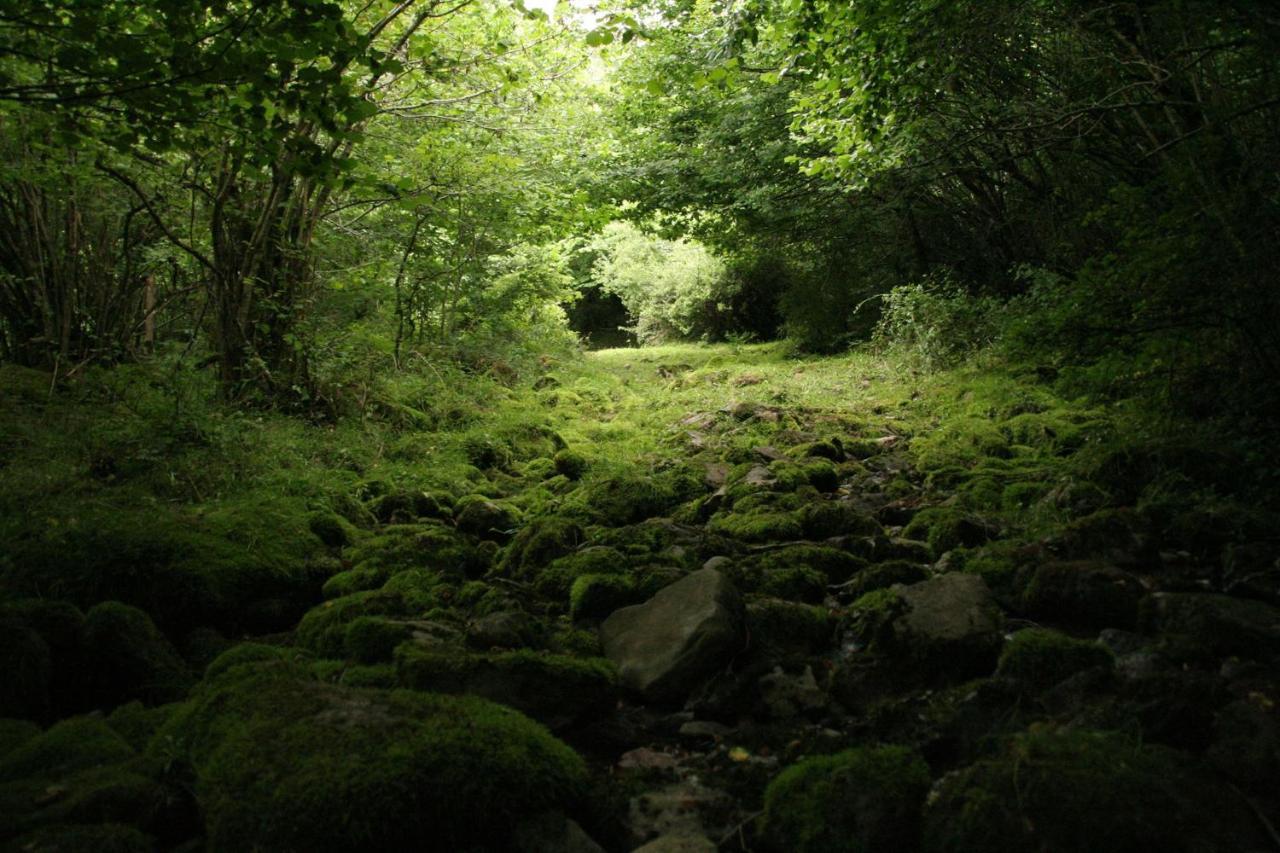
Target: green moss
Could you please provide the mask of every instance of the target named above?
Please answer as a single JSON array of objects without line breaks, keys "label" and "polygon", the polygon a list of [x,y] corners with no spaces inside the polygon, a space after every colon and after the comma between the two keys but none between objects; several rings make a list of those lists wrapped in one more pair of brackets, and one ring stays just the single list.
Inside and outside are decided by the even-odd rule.
[{"label": "green moss", "polygon": [[455,523],[460,531],[485,539],[501,542],[507,541],[515,532],[521,521],[521,513],[512,505],[499,501],[495,501],[481,495],[470,495],[460,500],[455,507]]},{"label": "green moss", "polygon": [[732,512],[730,513],[719,513],[710,520],[707,526],[710,531],[744,541],[753,543],[799,539],[803,534],[803,527],[797,514],[792,512]]},{"label": "green moss", "polygon": [[309,515],[308,526],[312,533],[325,545],[332,548],[341,548],[350,544],[355,536],[355,529],[346,519],[336,513],[328,512],[316,512]]},{"label": "green moss", "polygon": [[961,546],[973,547],[985,543],[990,537],[990,532],[984,524],[954,507],[930,507],[917,513],[903,531],[903,535],[909,538],[927,542],[936,558],[948,551]]},{"label": "green moss", "polygon": [[859,511],[850,503],[839,501],[816,501],[807,504],[801,508],[799,516],[803,535],[812,539],[824,539],[830,537],[846,535],[871,536],[883,533],[882,528],[874,519]]},{"label": "green moss", "polygon": [[407,569],[431,569],[459,577],[466,575],[477,575],[485,570],[489,563],[481,550],[438,521],[418,524],[393,525],[372,536],[366,536],[345,554],[357,571],[367,572],[369,577],[386,577]]},{"label": "green moss", "polygon": [[821,602],[826,595],[827,579],[822,572],[809,566],[797,565],[786,568],[766,571],[756,591],[762,594],[785,599],[813,603]]},{"label": "green moss", "polygon": [[1045,850],[1127,853],[1136,850],[1223,851],[1249,849],[1250,821],[1234,796],[1196,776],[1172,750],[1141,745],[1118,733],[1041,728],[1011,738],[1002,753],[945,778],[926,812],[924,850],[930,853],[1034,853]]},{"label": "green moss", "polygon": [[924,567],[917,563],[903,560],[891,560],[869,566],[840,588],[843,594],[856,599],[870,592],[883,590],[896,584],[910,585],[927,579],[928,574]]},{"label": "green moss", "polygon": [[571,480],[579,480],[588,469],[589,461],[583,454],[575,450],[567,448],[556,453],[553,459],[555,471],[561,475]]},{"label": "green moss", "polygon": [[396,646],[412,637],[412,627],[407,623],[376,616],[360,616],[352,621],[346,628],[344,636],[344,647],[348,658],[365,664],[389,661]]},{"label": "green moss", "polygon": [[348,687],[357,688],[371,688],[390,689],[396,687],[398,683],[395,666],[389,663],[373,665],[348,666],[343,669],[337,683]]},{"label": "green moss", "polygon": [[433,847],[449,850],[506,849],[515,826],[526,817],[553,809],[573,813],[584,795],[586,779],[583,762],[571,750],[518,712],[478,698],[350,688],[313,682],[303,672],[285,665],[264,665],[242,679],[208,686],[158,736],[152,748],[190,762],[196,773],[196,789],[205,817],[210,850],[264,849],[325,851],[417,849],[428,839]]},{"label": "green moss", "polygon": [[0,618],[0,670],[3,674],[3,688],[0,692],[0,715],[33,719],[43,719],[48,715],[51,703],[50,690],[53,662],[49,646],[35,630],[15,620]]},{"label": "green moss", "polygon": [[396,593],[377,590],[358,593],[326,602],[312,609],[303,618],[296,629],[296,640],[298,644],[322,657],[338,658],[345,654],[345,637],[347,626],[361,616],[394,616],[405,615],[404,599]]},{"label": "green moss", "polygon": [[580,546],[585,538],[585,534],[578,522],[562,517],[553,516],[535,519],[518,532],[509,545],[500,565],[501,571],[513,576],[522,577],[556,559],[570,554]]},{"label": "green moss", "polygon": [[555,463],[551,459],[544,457],[539,457],[525,463],[519,467],[519,475],[527,481],[537,482],[545,480],[557,473]]},{"label": "green moss", "polygon": [[23,719],[0,718],[0,760],[18,747],[28,742],[40,734],[41,728],[33,722]]},{"label": "green moss", "polygon": [[626,471],[586,482],[575,492],[566,507],[593,521],[610,526],[633,524],[663,514],[671,504],[671,496],[660,489],[651,476],[645,476],[632,471]]},{"label": "green moss", "polygon": [[218,656],[207,667],[203,676],[206,681],[213,680],[234,668],[249,664],[289,660],[306,654],[291,648],[252,642],[247,642],[235,645]]},{"label": "green moss", "polygon": [[598,618],[604,618],[618,608],[637,603],[641,599],[637,592],[635,580],[627,575],[607,574],[591,574],[579,576],[572,584],[569,598],[571,618],[575,620]]},{"label": "green moss", "polygon": [[831,462],[824,460],[814,460],[803,462],[795,462],[787,460],[776,460],[767,467],[776,480],[773,488],[780,491],[794,491],[805,486],[810,486],[821,492],[835,491],[839,484],[839,477],[835,467]]},{"label": "green moss", "polygon": [[623,553],[613,547],[601,546],[591,546],[556,560],[537,574],[534,582],[536,591],[549,598],[563,600],[568,596],[573,582],[579,577],[589,574],[618,574],[627,571],[629,560]]},{"label": "green moss", "polygon": [[1055,684],[1080,671],[1097,667],[1111,667],[1114,658],[1108,649],[1095,642],[1076,639],[1052,630],[1040,629],[1029,629],[1017,632],[1004,648],[998,662],[997,673],[1032,686],[1043,687]]},{"label": "green moss", "polygon": [[22,835],[13,841],[12,849],[32,853],[152,853],[156,848],[156,839],[134,827],[118,823],[94,823],[90,824],[67,824],[47,826]]},{"label": "green moss", "polygon": [[826,608],[775,598],[756,598],[747,603],[745,610],[748,633],[752,647],[767,656],[804,655],[827,649],[831,644],[837,622]]},{"label": "green moss", "polygon": [[182,699],[193,680],[183,660],[146,614],[137,608],[117,602],[105,602],[92,608],[86,615],[84,632],[88,669],[86,673],[88,693],[102,706],[113,706],[134,699],[139,699],[151,705]]},{"label": "green moss", "polygon": [[1025,511],[1043,499],[1050,492],[1051,484],[1043,482],[1020,482],[1007,485],[1002,491],[1000,502],[1003,509],[1007,511]]},{"label": "green moss", "polygon": [[152,736],[174,712],[176,704],[162,705],[148,708],[137,700],[117,707],[106,719],[108,725],[130,744],[133,749],[143,751]]},{"label": "green moss", "polygon": [[12,781],[30,777],[57,778],[83,770],[124,762],[136,754],[125,740],[101,719],[93,717],[75,717],[56,723],[46,731],[12,750],[0,760],[0,781]]},{"label": "green moss", "polygon": [[930,785],[929,771],[921,757],[903,746],[857,748],[829,756],[808,759],[788,768],[769,785],[765,793],[762,831],[778,848],[803,853],[873,853],[881,851],[914,849],[918,838],[920,813]]},{"label": "green moss", "polygon": [[513,707],[553,727],[601,713],[613,707],[617,696],[616,669],[604,659],[584,659],[523,649],[509,652],[472,653],[424,648],[407,644],[396,648],[395,657],[399,684],[412,689],[454,694],[463,693],[478,695]]}]

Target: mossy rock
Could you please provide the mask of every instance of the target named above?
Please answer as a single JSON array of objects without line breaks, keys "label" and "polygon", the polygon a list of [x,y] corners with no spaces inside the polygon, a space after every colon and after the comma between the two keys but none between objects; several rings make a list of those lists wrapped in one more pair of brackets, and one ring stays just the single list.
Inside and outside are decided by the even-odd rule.
[{"label": "mossy rock", "polygon": [[592,545],[556,560],[537,573],[533,583],[538,593],[552,599],[565,600],[575,580],[579,577],[590,574],[619,574],[627,572],[630,563],[629,558],[616,548],[600,545]]},{"label": "mossy rock", "polygon": [[616,668],[604,659],[583,659],[522,649],[508,652],[475,653],[419,647],[413,644],[404,644],[396,649],[395,660],[399,682],[403,687],[439,693],[476,695],[511,706],[554,728],[559,728],[581,719],[605,712],[614,706],[618,695]]},{"label": "mossy rock", "polygon": [[246,642],[235,645],[218,656],[208,665],[204,673],[204,680],[215,679],[235,667],[266,662],[283,661],[307,656],[307,652],[287,647],[254,642]]},{"label": "mossy rock", "polygon": [[872,536],[884,533],[882,527],[871,517],[860,512],[849,503],[840,501],[815,501],[806,505],[800,510],[799,517],[803,536],[812,539],[824,539],[832,537],[852,535],[859,536]]},{"label": "mossy rock", "polygon": [[581,452],[567,448],[556,453],[553,459],[554,468],[557,473],[571,480],[579,480],[589,467],[589,460]]},{"label": "mossy rock", "polygon": [[325,602],[315,607],[305,615],[296,630],[296,641],[301,647],[309,650],[322,657],[338,658],[344,656],[346,630],[350,623],[363,616],[408,616],[403,598],[399,595],[381,590],[375,590],[355,594]]},{"label": "mossy rock", "polygon": [[58,824],[41,828],[22,835],[13,841],[11,849],[25,853],[153,853],[157,847],[157,839],[132,826],[119,823],[94,823],[90,824]]},{"label": "mossy rock", "polygon": [[586,619],[602,619],[619,608],[638,603],[644,599],[644,593],[639,591],[635,579],[627,575],[611,574],[589,574],[580,576],[571,585],[569,600],[570,617],[575,621]]},{"label": "mossy rock", "polygon": [[1185,758],[1166,748],[1140,744],[1119,733],[1038,728],[1011,738],[1000,755],[979,762],[945,778],[932,797],[925,815],[923,849],[929,853],[1036,853],[1043,850],[1107,853],[1153,850],[1207,853],[1260,849],[1254,822],[1233,793],[1208,781],[1192,769]]},{"label": "mossy rock", "polygon": [[477,576],[488,568],[490,560],[481,549],[438,521],[388,526],[374,535],[364,537],[345,554],[355,570],[367,574],[355,577],[384,578],[407,569],[430,569],[446,573],[454,577]]},{"label": "mossy rock", "polygon": [[803,534],[803,527],[797,512],[736,512],[718,513],[709,521],[707,528],[712,532],[750,543],[759,543],[800,539]]},{"label": "mossy rock", "polygon": [[326,512],[315,512],[308,518],[308,526],[311,531],[322,543],[331,548],[341,548],[351,544],[355,536],[355,529],[350,522],[336,513]]},{"label": "mossy rock", "polygon": [[455,522],[459,530],[481,538],[499,542],[504,542],[510,539],[521,522],[521,514],[514,506],[500,501],[495,501],[481,495],[470,495],[460,500],[455,508]]},{"label": "mossy rock", "polygon": [[796,544],[772,550],[749,561],[753,565],[767,573],[797,567],[811,568],[821,574],[825,583],[837,584],[845,581],[866,567],[866,561],[840,549],[825,546],[806,544]]},{"label": "mossy rock", "polygon": [[573,553],[585,541],[585,532],[575,520],[556,516],[535,519],[519,531],[509,545],[500,565],[500,571],[513,576],[522,577],[560,557]]},{"label": "mossy rock", "polygon": [[389,567],[371,566],[351,569],[337,573],[329,578],[322,587],[321,593],[325,599],[334,599],[380,588],[393,575]]},{"label": "mossy rock", "polygon": [[928,542],[935,558],[957,547],[977,547],[992,539],[992,529],[983,522],[967,515],[955,507],[931,507],[920,511],[903,530],[903,535],[908,538]]},{"label": "mossy rock", "polygon": [[44,719],[49,715],[51,703],[50,687],[53,669],[52,654],[47,643],[35,630],[16,620],[0,618],[0,670],[3,674],[3,688],[0,692],[0,715],[29,719]]},{"label": "mossy rock", "polygon": [[350,688],[313,681],[303,670],[286,664],[264,664],[209,683],[157,736],[152,748],[155,758],[189,762],[196,775],[196,792],[205,818],[209,849],[341,851],[421,849],[466,850],[509,850],[512,832],[523,819],[554,809],[574,814],[585,797],[585,764],[573,751],[519,712],[476,697]]},{"label": "mossy rock", "polygon": [[0,760],[15,749],[31,740],[40,734],[41,730],[39,726],[30,720],[9,718],[0,718]]},{"label": "mossy rock", "polygon": [[1022,604],[1024,611],[1035,618],[1069,623],[1100,629],[1109,627],[1127,629],[1134,627],[1138,621],[1139,604],[1145,591],[1140,580],[1135,576],[1104,563],[1079,561],[1047,563],[1035,569],[1024,590]]},{"label": "mossy rock", "polygon": [[839,476],[835,465],[825,460],[814,460],[802,462],[794,462],[787,460],[778,460],[769,464],[768,470],[775,479],[773,488],[780,491],[794,491],[808,485],[820,492],[833,492],[839,487]]},{"label": "mossy rock", "polygon": [[827,577],[820,571],[810,566],[802,565],[794,565],[790,567],[764,571],[760,582],[753,591],[769,596],[795,601],[810,603],[819,603],[826,597]]},{"label": "mossy rock", "polygon": [[997,674],[1034,688],[1051,686],[1078,672],[1097,667],[1111,667],[1114,662],[1113,654],[1105,647],[1095,642],[1076,639],[1055,631],[1044,629],[1029,629],[1016,632],[1003,650],[998,661]]},{"label": "mossy rock", "polygon": [[880,851],[909,851],[918,845],[920,813],[930,786],[929,769],[920,756],[904,746],[860,747],[832,755],[807,759],[786,769],[766,788],[761,830],[773,850],[801,853],[876,853]]},{"label": "mossy rock", "polygon": [[346,628],[344,635],[344,646],[347,658],[365,664],[370,664],[385,661],[390,661],[395,648],[401,643],[411,638],[413,631],[411,623],[375,616],[361,616],[352,621]]},{"label": "mossy rock", "polygon": [[610,526],[620,526],[634,524],[663,514],[672,504],[671,495],[660,488],[654,477],[632,472],[626,472],[602,477],[585,482],[574,494],[568,506],[576,512],[593,521]]},{"label": "mossy rock", "polygon": [[796,655],[804,656],[826,650],[833,645],[836,621],[826,608],[778,598],[765,597],[749,599],[744,610],[751,649],[768,658]]},{"label": "mossy rock", "polygon": [[106,719],[108,725],[130,744],[132,748],[141,752],[158,729],[165,723],[178,707],[177,703],[148,707],[139,701],[133,701],[116,708]]},{"label": "mossy rock", "polygon": [[118,602],[104,602],[93,607],[86,615],[84,630],[87,669],[85,673],[87,692],[98,707],[111,707],[136,698],[148,704],[161,704],[182,698],[194,680],[177,651],[143,610]]},{"label": "mossy rock", "polygon": [[905,560],[889,560],[880,563],[872,564],[856,574],[848,581],[841,585],[840,592],[846,600],[858,598],[873,591],[885,589],[896,584],[908,585],[926,580],[929,576],[925,567],[918,563]]}]

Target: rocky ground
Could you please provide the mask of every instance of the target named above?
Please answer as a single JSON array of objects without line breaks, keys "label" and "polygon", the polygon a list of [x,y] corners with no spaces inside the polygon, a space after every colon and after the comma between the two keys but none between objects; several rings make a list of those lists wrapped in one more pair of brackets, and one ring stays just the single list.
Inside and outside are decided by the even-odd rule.
[{"label": "rocky ground", "polygon": [[[1260,851],[1280,848],[1280,574],[1274,514],[1230,495],[1230,452],[1136,434],[1119,414],[1069,404],[1028,381],[977,373],[906,380],[866,361],[801,362],[694,348],[597,354],[586,365],[549,367],[522,399],[539,414],[459,434],[462,472],[427,484],[356,469],[346,499],[308,504],[305,564],[201,574],[189,555],[136,548],[99,566],[94,554],[123,547],[109,529],[73,539],[15,536],[1,575],[0,644],[6,683],[0,721],[0,835],[13,850],[287,850]],[[280,545],[300,535],[280,522]]]}]

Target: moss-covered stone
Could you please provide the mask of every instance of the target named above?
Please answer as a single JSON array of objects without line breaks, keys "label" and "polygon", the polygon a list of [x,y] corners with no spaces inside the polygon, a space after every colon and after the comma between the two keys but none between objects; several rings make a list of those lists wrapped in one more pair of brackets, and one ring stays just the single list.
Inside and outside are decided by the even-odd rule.
[{"label": "moss-covered stone", "polygon": [[1035,853],[1046,850],[1121,853],[1138,850],[1196,851],[1206,853],[1254,849],[1254,825],[1235,796],[1208,783],[1189,768],[1185,760],[1169,749],[1139,744],[1118,733],[1045,729],[1035,729],[1010,739],[1002,753],[945,778],[931,799],[924,824],[924,850],[933,853]]},{"label": "moss-covered stone", "polygon": [[110,707],[135,698],[149,704],[161,704],[182,698],[193,681],[185,663],[172,645],[142,610],[117,602],[105,602],[92,608],[86,615],[84,634],[88,668],[85,674],[89,693],[98,705]]},{"label": "moss-covered stone", "polygon": [[810,566],[802,565],[794,565],[789,567],[765,571],[760,583],[755,591],[765,595],[796,601],[811,603],[821,602],[826,595],[827,581],[825,574]]},{"label": "moss-covered stone", "polygon": [[513,576],[522,577],[556,559],[570,554],[585,541],[585,533],[579,524],[573,520],[557,516],[537,518],[520,530],[508,546],[500,567],[503,572]]},{"label": "moss-covered stone", "polygon": [[624,554],[615,548],[606,546],[590,546],[554,561],[538,573],[534,581],[535,589],[541,594],[550,598],[563,600],[568,596],[573,583],[579,577],[590,574],[617,574],[626,572],[630,562]]},{"label": "moss-covered stone", "polygon": [[406,616],[403,598],[399,595],[379,590],[354,594],[322,603],[308,612],[299,624],[296,631],[296,640],[299,645],[322,657],[338,658],[345,654],[345,638],[347,626],[358,618],[364,616]]},{"label": "moss-covered stone", "polygon": [[746,602],[745,615],[750,648],[766,657],[774,657],[792,655],[806,655],[827,649],[833,643],[836,621],[826,608],[778,598],[756,598]]},{"label": "moss-covered stone", "polygon": [[638,589],[634,578],[627,575],[611,574],[592,574],[579,576],[572,584],[569,597],[570,615],[573,620],[590,619],[602,619],[617,609],[643,600],[644,596]]},{"label": "moss-covered stone", "polygon": [[553,459],[554,466],[557,473],[571,480],[579,480],[588,468],[589,462],[585,455],[578,451],[567,448],[556,453]]},{"label": "moss-covered stone", "polygon": [[429,569],[442,572],[454,577],[477,576],[487,569],[490,562],[482,549],[439,522],[427,522],[418,524],[392,525],[372,536],[365,537],[345,554],[356,571],[365,573],[354,577],[386,577],[408,569]]},{"label": "moss-covered stone", "polygon": [[1080,671],[1097,667],[1110,667],[1113,663],[1113,656],[1107,648],[1095,642],[1076,639],[1055,631],[1043,629],[1029,629],[1016,632],[1001,653],[996,673],[1033,687],[1044,687],[1055,684]]},{"label": "moss-covered stone", "polygon": [[841,586],[840,592],[847,600],[851,599],[855,600],[865,594],[873,591],[887,588],[896,584],[913,584],[927,579],[928,574],[924,566],[918,563],[904,560],[890,560],[870,565],[855,575]]},{"label": "moss-covered stone", "polygon": [[344,647],[348,658],[364,664],[370,664],[390,660],[395,647],[412,636],[412,626],[406,622],[375,616],[361,616],[352,621],[346,628],[344,636]]},{"label": "moss-covered stone", "polygon": [[48,645],[36,631],[16,620],[0,618],[0,670],[3,674],[3,684],[0,690],[0,715],[31,719],[44,719],[49,713],[51,701],[50,688],[52,677],[52,654]]},{"label": "moss-covered stone", "polygon": [[308,526],[312,533],[325,545],[332,548],[341,548],[351,544],[355,534],[354,527],[344,518],[336,513],[326,512],[315,512],[308,517]]},{"label": "moss-covered stone", "polygon": [[837,536],[872,536],[883,533],[882,527],[872,518],[860,512],[851,503],[840,501],[814,501],[801,508],[799,515],[803,536],[812,539],[824,539]]},{"label": "moss-covered stone", "polygon": [[108,725],[130,744],[132,748],[141,752],[154,734],[173,713],[178,706],[174,703],[152,707],[148,707],[136,700],[116,708],[106,719]]},{"label": "moss-covered stone", "polygon": [[433,849],[458,850],[507,849],[515,826],[526,817],[552,810],[575,812],[585,791],[584,763],[571,750],[521,714],[479,698],[348,688],[311,681],[304,671],[282,664],[265,664],[207,684],[183,712],[170,721],[152,745],[158,756],[187,761],[194,769],[210,849],[331,851]]},{"label": "moss-covered stone", "polygon": [[583,659],[522,649],[508,652],[475,653],[423,648],[408,644],[396,648],[395,659],[400,685],[414,689],[443,693],[476,695],[511,706],[554,728],[606,711],[614,705],[617,695],[616,667],[604,659]]},{"label": "moss-covered stone", "polygon": [[965,514],[955,507],[930,507],[917,513],[903,531],[904,537],[928,542],[935,558],[957,547],[976,547],[992,539],[992,532],[986,524]]},{"label": "moss-covered stone", "polygon": [[1047,563],[1036,568],[1024,590],[1022,605],[1026,613],[1036,618],[1069,623],[1100,629],[1111,627],[1125,629],[1132,628],[1137,623],[1139,603],[1144,593],[1142,583],[1137,577],[1104,563],[1080,561]]},{"label": "moss-covered stone", "polygon": [[794,540],[803,536],[803,527],[797,513],[791,512],[736,512],[718,513],[710,521],[706,527],[713,532],[751,543]]},{"label": "moss-covered stone", "polygon": [[834,755],[807,759],[788,768],[766,788],[762,832],[776,850],[800,853],[869,853],[913,850],[918,842],[920,813],[930,785],[929,769],[920,756],[903,746],[854,748]]},{"label": "moss-covered stone", "polygon": [[119,823],[95,823],[91,824],[57,824],[40,828],[24,834],[13,841],[11,849],[31,853],[153,853],[157,846],[156,839],[133,826]]},{"label": "moss-covered stone", "polygon": [[481,538],[504,543],[514,534],[521,521],[521,514],[514,506],[479,495],[470,495],[460,500],[455,507],[455,522],[459,530]]},{"label": "moss-covered stone", "polygon": [[34,722],[24,719],[0,718],[0,760],[15,749],[39,735],[41,730]]},{"label": "moss-covered stone", "polygon": [[258,663],[280,661],[306,656],[305,652],[287,647],[253,642],[246,642],[235,645],[218,656],[207,667],[203,675],[206,680],[212,680],[235,667]]},{"label": "moss-covered stone", "polygon": [[664,513],[671,504],[671,496],[660,489],[654,478],[636,472],[629,471],[585,482],[573,496],[571,506],[575,511],[596,522],[611,526],[619,526],[637,523]]},{"label": "moss-covered stone", "polygon": [[37,776],[68,775],[77,771],[120,763],[134,756],[134,749],[102,719],[94,717],[75,717],[57,723],[38,736],[25,742],[0,759],[0,780],[8,781]]}]

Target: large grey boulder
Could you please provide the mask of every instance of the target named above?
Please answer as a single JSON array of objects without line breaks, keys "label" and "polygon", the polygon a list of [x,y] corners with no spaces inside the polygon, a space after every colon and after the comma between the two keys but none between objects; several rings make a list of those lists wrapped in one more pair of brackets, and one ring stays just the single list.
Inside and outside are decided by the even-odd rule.
[{"label": "large grey boulder", "polygon": [[600,635],[605,655],[618,666],[621,684],[652,701],[676,701],[683,698],[703,680],[720,668],[743,647],[745,638],[743,608],[739,594],[727,578],[714,569],[701,569],[666,587],[645,603],[616,610],[601,626]]}]

